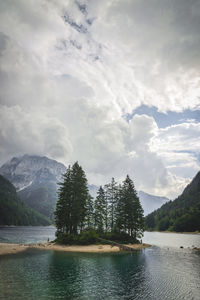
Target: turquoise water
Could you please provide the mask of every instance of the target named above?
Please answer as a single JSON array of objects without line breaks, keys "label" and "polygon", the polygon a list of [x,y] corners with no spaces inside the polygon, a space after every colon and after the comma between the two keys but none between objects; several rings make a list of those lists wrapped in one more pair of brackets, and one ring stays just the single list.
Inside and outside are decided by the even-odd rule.
[{"label": "turquoise water", "polygon": [[[185,247],[191,244],[198,244],[200,236],[196,235],[179,235],[167,234],[147,233],[145,239],[151,239],[155,245],[157,239],[157,243],[163,245],[153,247],[132,253],[100,254],[71,253],[30,249],[26,252],[13,255],[0,256],[0,299],[97,299],[114,299],[140,299],[165,300],[182,299],[193,300],[200,299],[200,253]],[[37,229],[38,231],[38,237],[41,241],[41,235],[46,241],[47,237],[44,233],[43,228],[35,229],[35,235],[31,232],[31,239],[37,240]],[[16,231],[22,236],[22,228],[10,230],[9,237],[12,241],[12,231],[14,240],[16,240]],[[0,234],[2,240],[9,234],[0,229]],[[27,228],[25,230],[26,242],[30,239]],[[179,247],[180,241],[184,246],[184,250]],[[50,236],[50,231],[46,230],[46,234]]]},{"label": "turquoise water", "polygon": [[156,247],[151,249],[147,249],[131,254],[85,254],[32,250],[22,254],[12,255],[8,255],[0,258],[0,299],[161,299],[199,299],[200,291],[200,257],[199,253],[190,253],[179,250],[173,250],[169,251]]}]

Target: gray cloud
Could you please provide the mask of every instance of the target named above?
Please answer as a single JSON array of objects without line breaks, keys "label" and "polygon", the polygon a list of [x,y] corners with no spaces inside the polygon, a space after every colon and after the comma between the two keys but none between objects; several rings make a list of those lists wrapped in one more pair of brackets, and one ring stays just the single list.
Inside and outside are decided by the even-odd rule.
[{"label": "gray cloud", "polygon": [[[0,5],[0,23],[1,27],[0,40],[0,145],[1,164],[12,156],[26,153],[46,155],[68,164],[78,159],[86,170],[91,183],[103,184],[113,176],[120,180],[128,173],[133,177],[138,188],[153,193],[167,195],[172,197],[177,194],[194,174],[200,163],[193,159],[192,153],[185,155],[180,153],[172,158],[175,147],[181,150],[188,149],[187,144],[191,142],[195,149],[199,147],[198,138],[199,133],[193,123],[190,128],[183,124],[163,130],[159,129],[154,119],[144,115],[136,116],[128,123],[123,119],[123,115],[132,111],[143,103],[149,106],[153,105],[161,111],[181,111],[187,108],[194,109],[198,106],[200,93],[199,86],[199,16],[200,12],[199,1],[160,1],[156,0],[94,1],[49,1],[1,0]],[[192,164],[183,166],[184,159]],[[180,168],[184,169],[182,177]]]}]

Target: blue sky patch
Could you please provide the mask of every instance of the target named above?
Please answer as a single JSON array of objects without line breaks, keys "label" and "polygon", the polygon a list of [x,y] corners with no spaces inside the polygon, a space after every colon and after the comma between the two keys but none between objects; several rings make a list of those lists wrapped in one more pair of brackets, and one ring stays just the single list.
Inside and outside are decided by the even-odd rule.
[{"label": "blue sky patch", "polygon": [[130,114],[128,114],[124,115],[125,120],[128,121],[132,119],[134,115],[138,114],[139,115],[145,114],[154,118],[159,128],[165,128],[165,127],[186,122],[189,122],[189,120],[194,120],[194,122],[200,122],[200,110],[191,110],[187,109],[182,112],[175,112],[169,111],[166,113],[158,112],[157,108],[153,106],[151,107],[146,105],[142,105],[137,108]]}]

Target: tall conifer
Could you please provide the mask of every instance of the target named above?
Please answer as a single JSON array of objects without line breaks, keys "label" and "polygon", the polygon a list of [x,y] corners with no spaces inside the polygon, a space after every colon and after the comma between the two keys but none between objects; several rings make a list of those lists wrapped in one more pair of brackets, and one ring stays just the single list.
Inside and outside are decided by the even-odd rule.
[{"label": "tall conifer", "polygon": [[94,225],[94,207],[93,198],[89,193],[86,201],[86,213],[85,224],[87,227],[88,228],[92,228]]},{"label": "tall conifer", "polygon": [[95,227],[100,233],[104,232],[106,225],[106,217],[107,219],[106,213],[107,215],[106,208],[106,198],[104,189],[103,189],[101,185],[98,191],[96,199],[95,198],[94,209]]},{"label": "tall conifer", "polygon": [[118,194],[117,196],[118,190],[117,184],[114,179],[113,177],[110,183],[105,186],[106,193],[106,197],[108,206],[108,211],[109,227],[111,231],[112,232],[113,232],[116,224],[116,210],[117,206]]},{"label": "tall conifer", "polygon": [[72,234],[76,234],[83,229],[86,215],[86,204],[88,197],[89,193],[88,192],[87,181],[85,173],[80,165],[76,162],[72,167],[68,167],[67,171],[63,176],[64,181],[60,184],[60,188],[58,194],[58,200],[55,213],[55,219],[57,230],[58,232],[62,232]]},{"label": "tall conifer", "polygon": [[63,182],[59,182],[60,187],[58,193],[58,199],[56,207],[55,216],[55,221],[56,227],[58,232],[69,233],[71,233],[72,224],[71,220],[71,216],[72,200],[72,184],[71,179],[72,171],[70,166],[69,165],[66,172],[63,176]]},{"label": "tall conifer", "polygon": [[117,224],[119,231],[127,233],[132,237],[135,239],[140,238],[143,232],[144,227],[144,223],[143,210],[136,192],[133,181],[132,181],[128,175],[124,181],[121,189],[120,194],[117,210]]}]

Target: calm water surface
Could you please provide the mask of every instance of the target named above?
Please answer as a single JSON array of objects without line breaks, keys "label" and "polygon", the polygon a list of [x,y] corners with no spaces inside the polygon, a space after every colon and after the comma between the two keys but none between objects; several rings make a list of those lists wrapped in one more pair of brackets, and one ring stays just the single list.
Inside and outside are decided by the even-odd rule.
[{"label": "calm water surface", "polygon": [[170,233],[152,232],[144,232],[143,242],[147,243],[161,247],[167,247],[180,248],[181,246],[185,248],[186,247],[200,247],[200,234],[190,234],[174,233]]},{"label": "calm water surface", "polygon": [[33,243],[46,242],[49,237],[50,241],[55,239],[55,231],[56,231],[55,227],[51,226],[15,226],[11,227],[0,227],[0,243],[25,243],[23,244]]},{"label": "calm water surface", "polygon": [[[200,253],[196,251],[185,248],[180,250],[180,243],[185,247],[196,245],[200,242],[200,236],[196,235],[170,234],[160,233],[146,233],[143,241],[159,245],[145,250],[132,253],[120,254],[96,254],[70,253],[51,251],[29,250],[23,253],[12,255],[0,256],[0,299],[106,299],[147,299],[158,300],[167,299],[171,300],[176,299],[200,299]],[[37,241],[36,232],[38,229],[38,240],[42,241],[42,235],[45,241],[50,235],[52,228],[46,229],[46,236],[42,228],[35,229],[35,238],[32,230],[29,239],[28,238],[28,229],[24,228],[25,235],[28,241]],[[0,234],[1,240],[7,239],[12,240],[11,230],[9,236],[4,230],[0,229]],[[24,239],[21,232],[18,239],[16,232],[24,231],[15,227],[13,239],[17,240]]]}]

